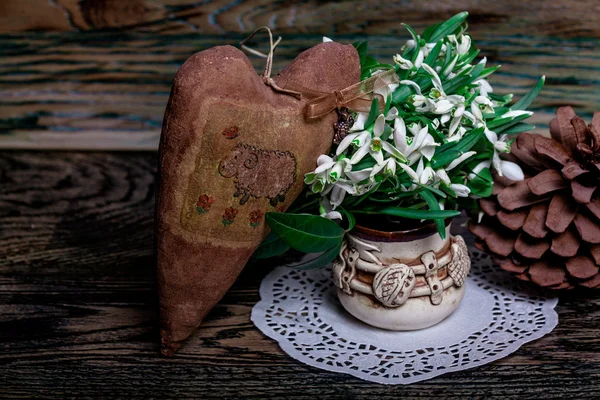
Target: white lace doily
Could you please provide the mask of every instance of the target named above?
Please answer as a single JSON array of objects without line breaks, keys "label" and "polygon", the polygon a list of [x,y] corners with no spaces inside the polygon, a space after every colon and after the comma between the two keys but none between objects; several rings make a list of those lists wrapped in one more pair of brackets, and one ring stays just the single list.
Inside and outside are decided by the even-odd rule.
[{"label": "white lace doily", "polygon": [[476,250],[472,253],[472,267],[467,283],[464,300],[456,312],[439,324],[424,330],[408,332],[392,332],[368,326],[347,313],[339,302],[331,278],[330,268],[308,271],[301,271],[279,266],[262,281],[260,289],[261,300],[253,308],[251,318],[255,325],[266,335],[276,340],[284,351],[294,358],[306,364],[326,370],[347,373],[365,380],[387,384],[406,384],[431,378],[445,373],[476,367],[504,357],[515,351],[523,344],[541,337],[550,332],[559,323],[555,309],[557,298],[546,298],[528,288],[497,267],[493,267],[487,255]]}]

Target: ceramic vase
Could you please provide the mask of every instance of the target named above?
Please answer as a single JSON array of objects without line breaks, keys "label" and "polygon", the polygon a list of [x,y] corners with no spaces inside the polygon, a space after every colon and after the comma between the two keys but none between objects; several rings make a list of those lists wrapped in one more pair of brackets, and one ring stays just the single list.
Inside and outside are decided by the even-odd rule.
[{"label": "ceramic vase", "polygon": [[450,223],[446,228],[446,238],[442,239],[436,230],[433,224],[400,231],[382,231],[358,225],[347,235],[338,259],[333,264],[334,280],[340,302],[349,313],[366,323],[379,328],[398,331],[423,329],[434,325],[445,319],[457,309],[464,295],[466,278],[470,268],[470,260],[466,244],[461,236],[450,236]]}]

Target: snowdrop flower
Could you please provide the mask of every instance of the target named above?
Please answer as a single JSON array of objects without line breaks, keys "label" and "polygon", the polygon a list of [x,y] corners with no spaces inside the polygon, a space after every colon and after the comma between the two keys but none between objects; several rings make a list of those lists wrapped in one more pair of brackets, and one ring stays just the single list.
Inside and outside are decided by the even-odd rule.
[{"label": "snowdrop flower", "polygon": [[464,103],[465,100],[463,96],[453,95],[447,96],[443,90],[443,86],[440,78],[436,71],[427,64],[423,64],[422,67],[428,74],[432,76],[432,83],[434,87],[430,92],[429,97],[434,99],[434,104],[430,111],[436,114],[442,114],[441,121],[443,125],[450,120],[452,110],[458,103]]},{"label": "snowdrop flower", "polygon": [[461,35],[459,39],[454,35],[449,35],[448,37],[449,41],[453,43],[455,48],[456,48],[457,54],[462,55],[464,55],[468,53],[470,49],[471,45],[471,39],[469,35]]},{"label": "snowdrop flower", "polygon": [[494,152],[492,160],[492,164],[500,176],[504,176],[501,167],[501,160],[499,156],[500,152],[506,153],[510,152],[510,146],[507,142],[508,136],[503,134],[499,139],[495,132],[490,130],[486,128],[485,133],[486,138],[492,143],[494,148]]},{"label": "snowdrop flower", "polygon": [[410,98],[412,103],[415,108],[415,111],[420,112],[428,112],[433,105],[433,102],[429,99],[422,95],[421,89],[419,85],[415,82],[410,80],[401,80],[400,84],[412,86],[415,90],[416,94],[413,94]]},{"label": "snowdrop flower", "polygon": [[452,137],[459,127],[465,110],[465,105],[460,103],[452,113],[452,120],[449,127],[448,136]]},{"label": "snowdrop flower", "polygon": [[406,189],[401,188],[402,190],[407,191],[411,191],[415,189],[418,185],[416,184],[421,184],[425,185],[434,182],[435,173],[432,168],[428,166],[424,166],[423,160],[421,159],[418,164],[416,170],[414,170],[409,166],[405,164],[398,164],[404,170],[414,183],[410,187]]},{"label": "snowdrop flower", "polygon": [[354,183],[358,183],[370,178],[373,170],[373,168],[367,168],[362,170],[356,171],[352,171],[346,172],[346,175],[349,180]]},{"label": "snowdrop flower", "polygon": [[337,161],[330,157],[326,155],[321,155],[317,160],[317,167],[314,172],[317,176],[322,173],[326,173],[327,182],[334,183],[342,177],[342,173],[346,172],[351,170],[352,166],[348,158],[344,156],[340,156]]},{"label": "snowdrop flower", "polygon": [[487,98],[488,93],[492,93],[493,89],[486,79],[479,79],[473,82],[473,83],[479,86],[479,92],[481,96],[486,96]]},{"label": "snowdrop flower", "polygon": [[324,197],[322,197],[319,208],[320,216],[328,219],[335,220],[337,219],[342,220],[342,216],[338,211],[334,211],[328,200]]},{"label": "snowdrop flower", "polygon": [[351,195],[355,195],[358,193],[356,187],[349,182],[343,181],[339,181],[334,184],[329,196],[330,203],[333,210],[342,203],[347,193]]},{"label": "snowdrop flower", "polygon": [[368,113],[360,112],[358,112],[355,121],[353,125],[350,129],[349,132],[363,131],[365,129],[364,125],[366,122],[368,118]]},{"label": "snowdrop flower", "polygon": [[[393,58],[394,62],[399,65],[400,68],[404,70],[413,70],[414,66],[412,62],[410,60],[403,58],[400,54],[396,54]],[[415,67],[415,71],[416,73],[416,69]]]},{"label": "snowdrop flower", "polygon": [[409,131],[413,134],[412,141],[408,140],[406,134],[406,127],[403,118],[399,117],[395,119],[394,128],[394,142],[397,149],[407,158],[409,166],[418,161],[421,157],[425,157],[429,161],[431,160],[439,143],[436,143],[432,135],[428,133],[428,126],[421,127],[420,123],[413,124],[409,127]]},{"label": "snowdrop flower", "polygon": [[452,170],[454,168],[464,161],[472,156],[478,152],[473,151],[469,151],[464,153],[456,159],[451,162],[445,169],[448,171]]},{"label": "snowdrop flower", "polygon": [[381,164],[377,164],[374,168],[373,166],[370,176],[371,177],[373,177],[379,173],[383,171],[383,175],[387,177],[387,176],[391,176],[395,175],[396,171],[396,166],[397,162],[394,158],[390,158],[386,160]]},{"label": "snowdrop flower", "polygon": [[450,179],[448,175],[444,169],[440,169],[436,171],[435,172],[436,178],[440,181],[447,185],[450,185],[451,183]]},{"label": "snowdrop flower", "polygon": [[[405,162],[405,158],[401,152],[390,143],[381,139],[385,126],[385,117],[381,113],[375,122],[373,134],[372,137],[369,132],[365,132],[369,135],[364,137],[364,142],[360,143],[358,151],[351,156],[350,163],[355,164],[357,163],[369,153],[378,164],[383,163],[384,158],[383,153],[384,151],[394,157]],[[346,148],[349,144],[344,142],[348,136],[339,144],[338,149],[339,152],[341,147],[345,150],[344,145]]]},{"label": "snowdrop flower", "polygon": [[476,97],[471,104],[471,111],[477,121],[483,121],[483,113],[493,113],[494,111],[493,104],[489,98],[480,95]]},{"label": "snowdrop flower", "polygon": [[462,184],[460,184],[453,183],[449,185],[450,189],[454,191],[458,197],[468,197],[470,193],[470,189],[466,186]]},{"label": "snowdrop flower", "polygon": [[502,173],[500,175],[514,181],[522,181],[524,178],[524,174],[521,168],[518,164],[504,160],[500,160],[500,169]]}]

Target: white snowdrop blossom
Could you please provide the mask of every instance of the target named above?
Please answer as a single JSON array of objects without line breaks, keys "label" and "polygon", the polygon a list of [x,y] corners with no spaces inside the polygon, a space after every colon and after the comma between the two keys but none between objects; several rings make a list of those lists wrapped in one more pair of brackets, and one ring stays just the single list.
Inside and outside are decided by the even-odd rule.
[{"label": "white snowdrop blossom", "polygon": [[449,171],[453,169],[466,160],[477,153],[478,152],[473,151],[469,151],[469,152],[464,153],[454,160],[446,167],[446,171]]},{"label": "white snowdrop blossom", "polygon": [[420,123],[414,123],[409,126],[409,131],[413,136],[408,138],[405,124],[402,118],[398,116],[394,123],[394,142],[397,148],[408,160],[408,164],[411,165],[419,161],[421,157],[425,157],[428,161],[431,160],[439,143],[436,143],[432,135],[428,133],[428,127],[426,126],[422,127]]},{"label": "white snowdrop blossom", "polygon": [[[391,143],[381,139],[381,135],[384,133],[385,125],[385,118],[382,113],[375,122],[373,133],[372,135],[367,131],[365,131],[358,136],[359,140],[357,144],[358,148],[357,152],[351,157],[350,162],[352,164],[356,164],[364,158],[368,154],[379,164],[383,163],[384,159],[383,151],[399,159],[403,159],[404,157],[399,150],[394,147]],[[347,137],[339,144],[337,152],[345,150],[344,146],[347,144],[343,141],[347,139]]]},{"label": "white snowdrop blossom", "polygon": [[453,183],[449,185],[450,189],[454,191],[458,197],[468,197],[470,193],[470,189],[466,186],[462,184],[460,184]]},{"label": "white snowdrop blossom", "polygon": [[404,70],[411,70],[415,69],[413,64],[410,60],[403,58],[400,54],[396,54],[393,58],[394,62],[399,65],[400,68]]},{"label": "white snowdrop blossom", "polygon": [[334,211],[333,208],[330,203],[327,199],[326,197],[322,197],[320,201],[320,205],[319,209],[320,213],[320,216],[326,218],[333,220],[342,220],[342,216],[338,211]]}]

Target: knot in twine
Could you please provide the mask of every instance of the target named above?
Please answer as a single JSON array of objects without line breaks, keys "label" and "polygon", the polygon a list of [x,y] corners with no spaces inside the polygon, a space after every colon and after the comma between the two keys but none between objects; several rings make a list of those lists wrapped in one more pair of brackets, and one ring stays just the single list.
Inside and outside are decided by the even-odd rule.
[{"label": "knot in twine", "polygon": [[[359,112],[366,112],[370,110],[373,99],[377,96],[380,111],[385,107],[385,100],[381,94],[375,94],[377,90],[399,81],[398,77],[394,68],[384,70],[369,78],[340,90],[329,93],[308,88],[297,85],[290,88],[280,88],[271,77],[274,51],[281,40],[280,36],[275,42],[270,28],[266,27],[260,27],[240,43],[241,48],[253,54],[266,59],[265,69],[262,77],[264,83],[275,91],[295,97],[299,100],[307,99],[305,110],[305,116],[309,119],[320,118],[337,109],[347,108]],[[262,30],[266,30],[269,36],[269,53],[265,54],[246,45],[248,41]]]}]

